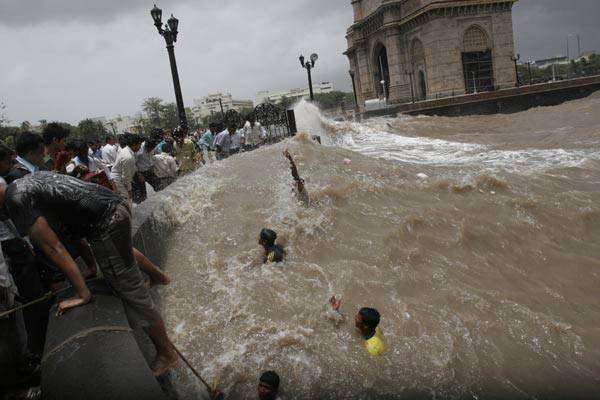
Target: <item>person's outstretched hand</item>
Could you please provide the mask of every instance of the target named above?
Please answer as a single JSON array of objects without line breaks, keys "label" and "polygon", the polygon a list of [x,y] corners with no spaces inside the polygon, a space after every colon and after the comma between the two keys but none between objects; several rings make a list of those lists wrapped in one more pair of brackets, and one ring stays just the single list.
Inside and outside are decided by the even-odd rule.
[{"label": "person's outstretched hand", "polygon": [[336,297],[337,296],[332,296],[329,301],[329,303],[334,311],[339,312],[340,306],[341,308],[342,301],[341,296],[338,300]]}]

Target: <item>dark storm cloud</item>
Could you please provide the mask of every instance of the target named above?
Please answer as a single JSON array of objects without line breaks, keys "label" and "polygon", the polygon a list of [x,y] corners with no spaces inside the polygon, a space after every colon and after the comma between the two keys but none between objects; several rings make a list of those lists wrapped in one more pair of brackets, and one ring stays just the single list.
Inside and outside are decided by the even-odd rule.
[{"label": "dark storm cloud", "polygon": [[[600,10],[600,0],[520,0],[515,7],[513,14],[515,30],[515,39],[518,51],[526,58],[530,56],[534,59],[549,57],[557,55],[566,55],[567,35],[580,35],[582,51],[600,51],[600,26],[599,22]],[[570,56],[574,56],[577,50],[577,40],[573,37],[569,37]]]},{"label": "dark storm cloud", "polygon": [[[67,23],[77,21],[103,24],[112,19],[139,9],[151,9],[153,0],[34,0],[1,0],[0,5],[0,24],[12,26],[35,25],[42,23]],[[186,2],[190,0],[169,0],[161,2],[170,5]]]},{"label": "dark storm cloud", "polygon": [[[209,8],[215,6],[225,8],[235,2],[235,0],[219,0],[213,1],[199,0],[62,0],[0,0],[0,25],[6,25],[10,26],[35,25],[42,23],[58,23],[81,22],[104,24],[112,19],[135,12],[148,12],[155,2],[163,10],[172,9],[178,5],[187,3],[195,5],[197,9]],[[299,1],[283,0],[294,8],[296,18],[313,17],[317,13],[327,13],[343,5],[349,7],[346,0],[309,0]],[[243,0],[250,7],[255,0]],[[264,5],[263,1],[256,1],[257,5]],[[268,11],[268,6],[264,11]]]},{"label": "dark storm cloud", "polygon": [[[8,116],[14,122],[25,120],[58,119],[76,122],[84,117],[130,115],[138,111],[143,98],[156,96],[172,102],[173,92],[168,62],[163,43],[152,25],[149,11],[155,0],[0,0],[0,49],[4,62],[0,63],[0,102],[6,103]],[[306,86],[306,73],[299,68],[298,53],[318,52],[320,57],[313,76],[315,81],[331,81],[337,89],[351,91],[347,58],[341,54],[346,48],[345,33],[352,20],[351,0],[156,0],[166,16],[173,12],[180,20],[181,35],[176,51],[186,105],[210,92],[230,92],[237,98],[253,99],[259,90],[280,90]],[[567,34],[581,34],[582,50],[600,50],[600,0],[520,0],[514,9],[515,42],[522,57],[542,58],[565,53]],[[576,40],[571,37],[571,56],[576,50]]]}]

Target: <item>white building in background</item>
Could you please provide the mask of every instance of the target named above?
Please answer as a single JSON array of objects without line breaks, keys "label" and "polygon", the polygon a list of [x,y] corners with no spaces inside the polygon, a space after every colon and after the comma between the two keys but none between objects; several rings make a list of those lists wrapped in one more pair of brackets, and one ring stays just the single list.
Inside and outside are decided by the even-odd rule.
[{"label": "white building in background", "polygon": [[101,121],[104,125],[108,133],[119,135],[127,132],[133,132],[138,124],[138,122],[141,116],[123,116],[119,115],[115,117],[110,119],[104,118],[104,121]]},{"label": "white building in background", "polygon": [[233,109],[239,112],[243,109],[254,108],[254,104],[252,100],[235,100],[230,93],[217,93],[215,94],[210,94],[200,99],[194,99],[193,101],[192,112],[195,118],[200,119],[215,113],[221,113],[221,103],[223,108],[223,113]]},{"label": "white building in background", "polygon": [[552,65],[562,65],[569,64],[570,62],[568,58],[564,56],[558,56],[550,58],[544,59],[534,61],[534,66],[541,69],[548,67]]},{"label": "white building in background", "polygon": [[[310,97],[310,92],[308,87],[306,88],[299,88],[282,91],[261,91],[257,93],[256,100],[257,105],[267,102],[278,104],[285,97],[292,100],[307,99]],[[314,94],[331,93],[334,89],[332,83],[328,82],[320,82],[322,83],[313,84],[313,90]]]}]

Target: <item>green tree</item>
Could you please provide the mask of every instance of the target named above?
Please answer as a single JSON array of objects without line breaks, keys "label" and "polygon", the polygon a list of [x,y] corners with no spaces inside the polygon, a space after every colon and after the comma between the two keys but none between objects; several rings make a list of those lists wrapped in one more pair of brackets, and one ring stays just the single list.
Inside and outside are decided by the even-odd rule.
[{"label": "green tree", "polygon": [[142,104],[142,109],[146,116],[149,121],[156,127],[161,126],[161,120],[162,110],[164,106],[162,99],[155,97],[148,97]]},{"label": "green tree", "polygon": [[160,110],[160,127],[165,130],[172,130],[179,125],[179,120],[177,108],[175,103],[167,103],[162,106]]},{"label": "green tree", "polygon": [[220,111],[219,113],[215,113],[204,117],[202,119],[202,124],[204,127],[208,127],[211,123],[218,123],[222,122],[222,117]]},{"label": "green tree", "polygon": [[101,138],[106,136],[106,131],[102,123],[98,121],[94,121],[90,119],[86,119],[79,122],[78,127],[78,136],[80,139],[88,141],[97,138]]},{"label": "green tree", "polygon": [[324,110],[331,109],[346,105],[354,105],[354,97],[352,93],[343,92],[339,91],[333,91],[329,93],[323,93],[315,94],[315,102]]},{"label": "green tree", "polygon": [[28,121],[23,121],[20,127],[22,132],[29,131],[31,130],[32,126],[30,122]]},{"label": "green tree", "polygon": [[297,100],[297,99],[286,97],[288,96],[282,96],[281,101],[280,99],[279,105],[285,109],[291,108],[293,105]]},{"label": "green tree", "polygon": [[4,144],[10,148],[13,149],[15,148],[15,143],[14,136],[8,136],[4,139],[3,140]]},{"label": "green tree", "polygon": [[6,106],[4,103],[0,102],[0,127],[9,122],[9,121],[6,116],[5,112],[6,108]]}]

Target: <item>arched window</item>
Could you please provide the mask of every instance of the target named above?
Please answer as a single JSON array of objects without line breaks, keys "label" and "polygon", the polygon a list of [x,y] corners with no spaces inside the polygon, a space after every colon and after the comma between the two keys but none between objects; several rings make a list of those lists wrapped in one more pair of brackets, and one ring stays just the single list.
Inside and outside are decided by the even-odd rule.
[{"label": "arched window", "polygon": [[472,26],[465,31],[463,42],[463,52],[482,52],[490,49],[488,37],[486,33],[483,29],[478,26]]},{"label": "arched window", "polygon": [[[377,43],[374,47],[373,56],[374,84],[375,82],[376,93],[379,95],[384,95],[387,97],[389,94],[390,81],[390,77],[387,53],[386,47],[381,43]],[[381,81],[385,81],[385,86],[381,86]]]}]

